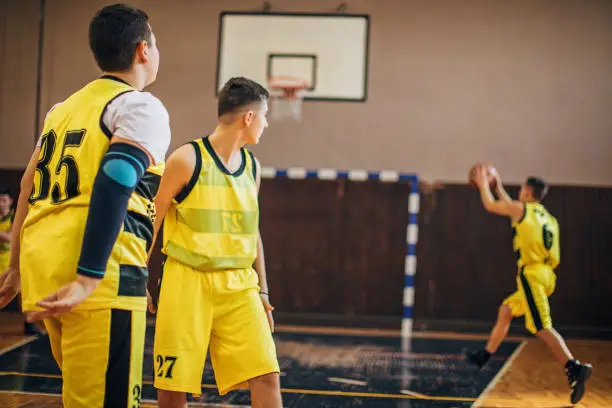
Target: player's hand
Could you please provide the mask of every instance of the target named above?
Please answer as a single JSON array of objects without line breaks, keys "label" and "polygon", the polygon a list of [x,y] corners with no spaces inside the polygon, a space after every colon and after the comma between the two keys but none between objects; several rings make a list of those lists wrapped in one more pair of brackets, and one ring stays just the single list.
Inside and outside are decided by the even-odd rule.
[{"label": "player's hand", "polygon": [[76,280],[65,285],[56,292],[40,300],[36,305],[46,310],[33,312],[27,314],[27,320],[30,322],[54,316],[71,311],[75,307],[85,300],[94,290],[99,284],[102,279],[97,279],[79,275]]},{"label": "player's hand", "polygon": [[146,289],[147,302],[147,306],[150,313],[155,314],[156,312],[156,308],[151,295],[148,289]]},{"label": "player's hand", "polygon": [[492,168],[490,173],[494,178],[496,183],[495,187],[498,189],[502,187],[502,184],[501,177],[498,171],[494,168]]},{"label": "player's hand", "polygon": [[261,293],[260,296],[263,305],[266,312],[267,318],[272,332],[274,332],[274,321],[273,317],[272,312],[275,308],[270,304],[269,299],[269,295]]},{"label": "player's hand", "polygon": [[0,309],[4,308],[7,305],[16,297],[20,290],[20,274],[18,269],[9,266],[0,276]]},{"label": "player's hand", "polygon": [[478,166],[475,172],[475,181],[478,187],[482,188],[483,185],[487,183],[487,170],[486,166],[482,165],[481,165],[479,166]]}]

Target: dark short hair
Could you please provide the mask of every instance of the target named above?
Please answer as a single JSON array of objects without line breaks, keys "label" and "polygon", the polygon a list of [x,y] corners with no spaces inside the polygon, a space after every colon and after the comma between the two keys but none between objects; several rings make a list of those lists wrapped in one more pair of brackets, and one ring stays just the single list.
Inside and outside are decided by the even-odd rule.
[{"label": "dark short hair", "polygon": [[241,77],[234,77],[227,81],[219,93],[218,102],[218,116],[220,117],[226,114],[236,113],[245,107],[254,103],[265,101],[269,98],[269,92],[263,86],[256,82],[247,78]]},{"label": "dark short hair", "polygon": [[142,40],[151,42],[151,30],[148,23],[148,15],[142,10],[126,4],[114,4],[100,9],[90,22],[89,31],[89,44],[98,65],[101,70],[109,72],[120,72],[129,70],[132,65],[137,46]]},{"label": "dark short hair", "polygon": [[0,196],[3,195],[10,195],[10,191],[8,187],[1,185],[0,186]]},{"label": "dark short hair", "polygon": [[546,195],[548,191],[548,186],[546,182],[542,179],[538,177],[532,176],[527,178],[526,185],[530,187],[532,192],[532,195],[536,200],[541,201]]}]

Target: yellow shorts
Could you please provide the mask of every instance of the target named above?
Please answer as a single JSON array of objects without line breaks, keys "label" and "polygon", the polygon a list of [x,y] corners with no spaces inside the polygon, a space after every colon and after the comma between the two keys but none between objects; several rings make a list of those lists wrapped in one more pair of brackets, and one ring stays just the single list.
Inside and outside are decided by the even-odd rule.
[{"label": "yellow shorts", "polygon": [[258,276],[253,269],[212,272],[201,272],[168,258],[164,266],[158,305],[154,346],[155,387],[163,390],[185,392],[197,395],[201,394],[201,384],[208,347],[210,347],[211,360],[218,389],[221,396],[234,389],[248,388],[248,380],[263,375],[280,371],[274,342],[267,318],[259,294]]},{"label": "yellow shorts", "polygon": [[548,298],[554,291],[556,283],[556,275],[551,267],[544,265],[529,265],[521,269],[517,277],[517,291],[504,300],[503,304],[507,305],[511,308],[513,317],[525,316],[525,326],[533,335],[543,329],[548,329],[552,328],[552,322]]},{"label": "yellow shorts", "polygon": [[67,408],[134,408],[140,405],[142,386],[142,372],[146,322],[146,312],[114,309],[100,309],[97,310],[73,311],[44,321],[50,340],[52,353],[62,372],[63,385],[62,390],[63,406]]}]

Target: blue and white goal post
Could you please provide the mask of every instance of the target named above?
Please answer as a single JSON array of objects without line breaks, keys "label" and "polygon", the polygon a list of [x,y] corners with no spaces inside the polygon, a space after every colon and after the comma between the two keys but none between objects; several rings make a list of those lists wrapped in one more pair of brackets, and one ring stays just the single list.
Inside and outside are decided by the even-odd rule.
[{"label": "blue and white goal post", "polygon": [[406,233],[406,247],[404,273],[403,312],[401,330],[402,339],[409,339],[412,333],[413,321],[412,321],[414,301],[414,277],[416,273],[417,258],[416,251],[418,239],[418,216],[420,204],[419,181],[417,174],[409,174],[392,171],[341,170],[327,169],[310,170],[303,168],[297,168],[279,169],[271,167],[262,167],[262,178],[279,178],[300,179],[313,178],[325,180],[347,179],[351,181],[358,181],[375,180],[386,183],[409,182],[411,187],[407,206],[407,210],[409,215]]}]

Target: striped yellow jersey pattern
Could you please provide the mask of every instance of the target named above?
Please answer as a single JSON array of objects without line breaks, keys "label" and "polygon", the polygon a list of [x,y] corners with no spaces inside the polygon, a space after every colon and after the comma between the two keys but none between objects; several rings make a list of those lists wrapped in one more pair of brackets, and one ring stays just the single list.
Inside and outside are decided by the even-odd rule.
[{"label": "striped yellow jersey pattern", "polygon": [[258,190],[255,178],[255,160],[252,154],[245,149],[241,149],[242,163],[239,169],[232,173],[227,170],[215,152],[207,137],[191,143],[196,153],[196,166],[190,182],[174,200],[164,223],[164,240],[163,253],[177,261],[203,272],[224,270],[243,269],[252,267],[256,257],[259,226]]}]

